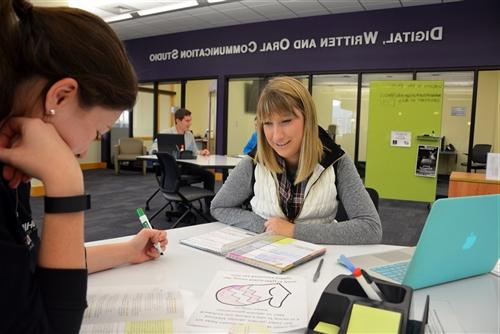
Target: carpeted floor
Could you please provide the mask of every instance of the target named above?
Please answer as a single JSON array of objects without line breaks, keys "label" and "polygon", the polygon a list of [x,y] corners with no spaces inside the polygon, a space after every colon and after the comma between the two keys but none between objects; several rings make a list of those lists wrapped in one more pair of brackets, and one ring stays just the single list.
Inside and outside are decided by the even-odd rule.
[{"label": "carpeted floor", "polygon": [[[140,207],[144,208],[146,199],[157,189],[157,183],[154,174],[150,172],[145,177],[139,171],[123,170],[119,176],[114,175],[113,171],[109,169],[84,171],[86,191],[92,195],[92,209],[86,212],[85,233],[86,241],[105,239],[134,234],[140,230],[141,226],[135,212],[136,208]],[[383,243],[388,244],[414,246],[417,242],[428,213],[428,203],[379,199],[379,210],[383,227]],[[40,222],[42,216],[43,198],[32,198],[32,204],[33,216],[36,222]],[[159,194],[150,202],[150,211],[145,212],[150,216],[164,204],[164,200]],[[162,212],[152,223],[155,227],[163,229],[169,228],[171,224]],[[441,192],[446,195],[447,183],[438,186],[438,196]],[[216,190],[221,186],[220,182],[216,183]],[[201,224],[202,220],[198,217],[197,221]]]}]

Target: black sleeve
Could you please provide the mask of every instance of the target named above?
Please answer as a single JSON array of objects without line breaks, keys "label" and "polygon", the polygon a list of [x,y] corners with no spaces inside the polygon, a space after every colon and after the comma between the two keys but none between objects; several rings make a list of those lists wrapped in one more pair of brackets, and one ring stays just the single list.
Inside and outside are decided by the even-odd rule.
[{"label": "black sleeve", "polygon": [[0,333],[78,333],[86,304],[87,271],[83,269],[54,269],[36,268],[35,273],[32,272],[30,264],[30,252],[26,246],[15,243],[2,220],[0,227]]}]

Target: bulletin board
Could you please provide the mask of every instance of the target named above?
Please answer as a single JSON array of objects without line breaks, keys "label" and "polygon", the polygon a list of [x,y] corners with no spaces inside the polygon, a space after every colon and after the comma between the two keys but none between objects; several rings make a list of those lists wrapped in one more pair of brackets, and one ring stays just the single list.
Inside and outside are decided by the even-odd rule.
[{"label": "bulletin board", "polygon": [[[378,191],[380,198],[431,202],[435,200],[437,181],[437,176],[423,177],[421,173],[415,172],[418,164],[424,165],[419,157],[419,146],[440,146],[440,141],[443,81],[372,81],[370,88],[365,185]],[[402,138],[407,145],[398,145]],[[404,134],[396,138],[395,134]],[[436,156],[435,164],[439,161]]]}]

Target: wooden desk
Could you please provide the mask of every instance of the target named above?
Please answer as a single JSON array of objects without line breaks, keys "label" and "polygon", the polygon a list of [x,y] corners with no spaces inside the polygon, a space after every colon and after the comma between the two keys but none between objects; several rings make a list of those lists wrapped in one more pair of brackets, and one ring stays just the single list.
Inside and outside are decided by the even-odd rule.
[{"label": "wooden desk", "polygon": [[456,172],[452,172],[450,178],[448,196],[451,197],[472,196],[475,195],[498,194],[500,193],[500,180],[489,180],[485,179],[485,174],[477,173]]}]

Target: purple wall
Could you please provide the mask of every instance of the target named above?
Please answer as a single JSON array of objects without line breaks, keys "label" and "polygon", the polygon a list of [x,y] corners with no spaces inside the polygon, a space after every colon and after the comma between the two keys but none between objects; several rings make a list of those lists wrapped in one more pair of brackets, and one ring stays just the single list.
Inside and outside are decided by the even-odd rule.
[{"label": "purple wall", "polygon": [[[292,72],[381,70],[431,68],[475,67],[500,67],[500,0],[467,0],[446,4],[323,16],[250,24],[152,37],[126,41],[127,49],[141,81],[151,81],[161,79],[174,79],[211,76],[257,74],[261,73]],[[315,38],[318,48],[297,50],[292,47],[285,51],[263,52],[162,61],[149,62],[150,54],[168,52],[174,49],[183,50],[256,42],[259,50],[263,42],[278,41],[286,37],[291,43],[297,39]],[[425,31],[437,26],[443,26],[442,40],[422,42],[387,44],[381,43],[393,33],[409,31]],[[320,38],[331,36],[350,36],[378,30],[377,43],[368,45],[325,47],[319,45]]]},{"label": "purple wall", "polygon": [[[273,73],[297,73],[351,71],[387,71],[403,69],[500,68],[500,0],[466,0],[438,5],[419,6],[395,9],[321,16],[251,24],[181,33],[126,41],[125,45],[141,81],[211,77],[218,77],[218,111],[217,129],[224,129],[225,85],[221,82],[228,76]],[[257,47],[255,51],[242,54],[150,61],[150,56],[178,50],[178,57],[181,51],[233,45],[248,45],[252,40]],[[435,40],[392,43],[386,43],[392,34],[407,32],[428,31],[436,27],[442,27],[441,40]],[[376,42],[357,45],[343,45],[332,47],[321,47],[321,39],[327,37],[354,36],[378,32]],[[271,51],[259,51],[263,43],[283,40],[287,39],[291,45],[287,50]],[[317,48],[294,49],[293,42],[302,39],[314,39]],[[222,130],[217,132],[218,153],[224,151]]]}]

